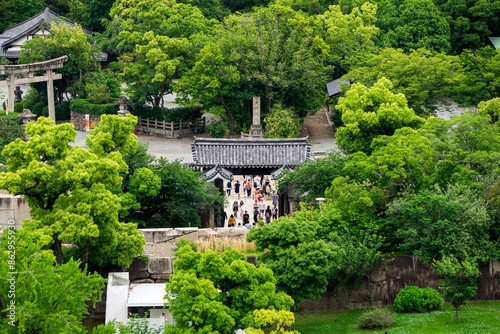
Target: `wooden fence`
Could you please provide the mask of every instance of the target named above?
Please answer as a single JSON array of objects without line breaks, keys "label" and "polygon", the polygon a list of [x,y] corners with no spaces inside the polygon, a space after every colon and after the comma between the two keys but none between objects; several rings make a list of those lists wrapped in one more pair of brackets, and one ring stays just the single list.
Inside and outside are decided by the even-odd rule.
[{"label": "wooden fence", "polygon": [[193,120],[185,121],[173,122],[169,122],[154,120],[139,118],[137,126],[137,132],[140,133],[156,135],[162,136],[168,138],[178,138],[192,135],[204,132],[205,126],[205,118],[198,118]]}]

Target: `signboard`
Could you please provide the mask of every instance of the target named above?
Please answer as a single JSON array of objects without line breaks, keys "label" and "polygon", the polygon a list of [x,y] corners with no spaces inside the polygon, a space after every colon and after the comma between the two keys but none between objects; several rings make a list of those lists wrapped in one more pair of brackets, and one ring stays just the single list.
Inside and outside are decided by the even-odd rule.
[{"label": "signboard", "polygon": [[90,130],[90,125],[89,114],[86,114],[85,117],[85,124],[86,132],[89,132]]}]

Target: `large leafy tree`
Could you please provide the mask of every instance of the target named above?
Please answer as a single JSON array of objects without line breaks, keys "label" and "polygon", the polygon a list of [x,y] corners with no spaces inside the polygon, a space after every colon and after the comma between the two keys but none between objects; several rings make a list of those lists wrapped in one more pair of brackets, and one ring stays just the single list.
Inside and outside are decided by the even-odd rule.
[{"label": "large leafy tree", "polygon": [[156,106],[163,106],[163,96],[172,92],[173,79],[179,77],[183,70],[192,66],[194,56],[204,43],[206,39],[205,34],[210,34],[213,26],[218,21],[206,19],[198,8],[188,4],[171,1],[120,1],[115,1],[109,13],[114,23],[109,24],[110,29],[118,29],[118,48],[131,51],[120,56],[122,77],[128,85],[128,92],[131,99],[137,103],[142,104],[148,102]]},{"label": "large leafy tree", "polygon": [[228,249],[222,255],[209,251],[203,254],[194,252],[190,246],[184,246],[177,251],[178,257],[174,265],[175,270],[166,286],[168,305],[177,324],[167,327],[165,333],[205,333],[232,332],[237,329],[246,328],[255,323],[253,310],[267,309],[279,311],[284,310],[288,311],[293,304],[292,298],[282,292],[276,292],[276,281],[271,270],[263,266],[256,267],[246,261],[246,256],[233,249]]},{"label": "large leafy tree", "polygon": [[406,97],[400,93],[396,94],[392,92],[393,86],[390,80],[383,78],[380,79],[370,88],[358,83],[353,84],[345,96],[340,98],[336,107],[342,112],[342,120],[345,126],[338,129],[336,136],[338,146],[346,152],[350,153],[359,152],[371,153],[372,149],[370,146],[374,138],[380,135],[392,135],[398,128],[407,127],[417,127],[424,123],[424,119],[416,116],[413,110],[408,107],[408,103]]},{"label": "large leafy tree", "polygon": [[500,5],[500,1],[496,0],[433,0],[446,18],[450,25],[452,50],[458,54],[464,49],[477,49],[489,44],[488,37],[497,36],[500,32],[499,21]]},{"label": "large leafy tree", "polygon": [[[64,23],[60,23],[52,22],[50,28],[50,34],[44,38],[36,38],[28,41],[23,45],[23,49],[20,55],[19,62],[24,63],[40,62],[67,55],[68,60],[61,69],[55,71],[63,74],[63,80],[54,81],[55,95],[62,103],[64,93],[69,90],[73,98],[80,97],[85,97],[84,86],[82,82],[84,74],[90,71],[96,70],[100,60],[100,55],[98,49],[90,44],[88,38],[79,25],[72,27]],[[40,85],[40,89],[46,89],[45,85]]]},{"label": "large leafy tree", "polygon": [[399,9],[399,15],[398,19],[394,21],[395,26],[385,34],[384,39],[385,43],[394,47],[402,48],[406,51],[423,47],[433,51],[446,53],[451,49],[450,40],[450,29],[449,24],[432,0],[404,0]]},{"label": "large leafy tree", "polygon": [[184,166],[178,161],[168,161],[160,158],[158,166],[151,169],[142,168],[137,170],[132,176],[128,185],[129,192],[135,196],[141,204],[140,210],[130,215],[130,217],[144,222],[149,226],[175,227],[200,226],[200,213],[211,208],[217,207],[217,203],[223,203],[223,197],[215,186],[209,184],[201,178],[201,172],[195,172]]},{"label": "large leafy tree", "polygon": [[412,50],[408,53],[401,49],[385,48],[378,52],[367,54],[354,64],[346,78],[351,81],[362,83],[367,86],[371,86],[384,76],[393,83],[393,92],[405,94],[409,107],[413,108],[420,116],[435,108],[436,99],[446,97],[453,91],[453,87],[459,83],[461,78],[460,72],[461,66],[457,57],[449,56],[442,54],[435,54],[423,48]]},{"label": "large leafy tree", "polygon": [[[76,133],[71,124],[55,125],[51,119],[41,117],[36,123],[29,123],[26,128],[26,133],[30,138],[28,142],[17,140],[6,147],[2,154],[7,158],[8,172],[0,174],[0,188],[7,189],[10,193],[23,196],[30,206],[32,221],[25,223],[31,230],[39,230],[51,237],[50,246],[59,264],[65,263],[70,255],[65,256],[62,247],[62,242],[69,242],[73,245],[71,253],[81,259],[83,263],[89,262],[98,265],[109,263],[120,265],[129,265],[132,259],[143,252],[144,238],[135,225],[119,222],[118,215],[122,209],[120,196],[122,180],[119,173],[125,173],[127,168],[117,147],[122,147],[124,137],[133,132],[134,117],[120,118],[116,116],[108,116],[111,120],[117,119],[118,126],[110,126],[110,133],[97,132],[88,139],[89,150],[68,144],[74,141]],[[101,125],[107,127],[106,117],[103,117]],[[128,126],[119,127],[122,122]]]},{"label": "large leafy tree", "polygon": [[177,88],[185,102],[201,101],[206,109],[223,117],[229,124],[232,134],[236,123],[249,125],[251,113],[251,98],[254,94],[262,97],[263,117],[276,102],[292,108],[299,114],[304,115],[317,108],[324,97],[323,86],[325,81],[324,70],[321,61],[325,56],[328,48],[323,40],[317,32],[318,27],[314,22],[286,7],[274,5],[250,14],[229,16],[217,32],[214,43],[206,46],[199,54],[194,68],[182,77]]},{"label": "large leafy tree", "polygon": [[489,100],[495,98],[500,97],[500,51],[488,46],[475,51],[469,50],[464,50],[460,56],[460,62],[464,69],[464,74],[460,84],[455,87],[456,95],[456,100],[465,104],[478,104],[479,102]]},{"label": "large leafy tree", "polygon": [[[105,281],[98,273],[89,274],[86,268],[81,269],[79,261],[70,260],[64,264],[57,264],[54,255],[44,247],[50,242],[50,238],[39,231],[29,231],[25,228],[17,229],[6,229],[0,241],[0,275],[2,279],[0,283],[0,308],[2,315],[0,319],[0,328],[3,333],[60,333],[64,332],[79,333],[85,330],[80,322],[88,312],[88,303],[94,304],[100,300]],[[11,301],[15,301],[15,319],[8,317]],[[15,298],[12,294],[11,283],[15,286]]]}]

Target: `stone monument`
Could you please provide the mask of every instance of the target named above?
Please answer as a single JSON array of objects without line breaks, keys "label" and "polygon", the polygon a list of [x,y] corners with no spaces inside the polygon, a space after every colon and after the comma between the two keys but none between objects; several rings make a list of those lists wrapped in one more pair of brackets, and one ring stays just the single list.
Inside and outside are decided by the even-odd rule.
[{"label": "stone monument", "polygon": [[253,97],[253,123],[249,131],[249,138],[264,138],[264,132],[260,123],[260,116],[261,104],[260,97]]}]

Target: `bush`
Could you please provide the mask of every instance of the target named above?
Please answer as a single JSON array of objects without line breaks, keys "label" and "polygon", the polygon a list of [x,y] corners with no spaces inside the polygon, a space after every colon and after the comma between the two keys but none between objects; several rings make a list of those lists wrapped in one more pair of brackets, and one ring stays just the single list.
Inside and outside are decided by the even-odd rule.
[{"label": "bush", "polygon": [[42,94],[38,92],[35,88],[31,87],[28,91],[24,96],[22,103],[23,105],[23,109],[28,109],[32,111],[33,113],[33,109],[35,105],[43,100],[44,102],[45,100],[43,96],[42,98]]},{"label": "bush", "polygon": [[437,290],[430,288],[419,288],[415,286],[409,286],[402,289],[398,294],[394,302],[394,309],[398,312],[406,313],[421,312],[428,312],[438,310],[442,308],[444,304],[444,300]]},{"label": "bush", "polygon": [[70,107],[70,102],[68,101],[63,101],[60,105],[56,105],[55,108],[56,119],[59,121],[62,120],[70,120],[71,116]]},{"label": "bush", "polygon": [[301,121],[295,114],[291,109],[288,109],[277,103],[271,110],[264,120],[265,126],[265,138],[295,138],[299,137],[300,133],[301,125]]},{"label": "bush", "polygon": [[210,135],[214,138],[221,138],[228,134],[230,132],[227,128],[226,124],[221,121],[213,121],[213,122],[206,126],[205,130],[210,133]]},{"label": "bush", "polygon": [[359,318],[358,328],[363,329],[380,329],[389,328],[394,326],[394,314],[385,308],[377,308],[366,311],[362,314]]},{"label": "bush", "polygon": [[143,118],[147,118],[155,120],[170,122],[187,121],[198,118],[201,118],[202,114],[202,109],[198,106],[187,107],[169,108],[170,109],[165,108],[162,113],[161,107],[141,106],[133,106],[131,107],[133,115]]},{"label": "bush", "polygon": [[20,102],[18,102],[14,104],[14,111],[15,113],[19,113],[19,114],[23,112],[23,104]]},{"label": "bush", "polygon": [[41,116],[43,116],[48,117],[48,109],[45,103],[41,101],[40,101],[33,106],[32,113],[40,117]]},{"label": "bush", "polygon": [[191,240],[184,238],[180,238],[176,243],[176,252],[181,248],[186,245],[187,245],[195,252],[197,252],[197,245]]},{"label": "bush", "polygon": [[115,103],[105,104],[93,104],[84,99],[75,99],[70,101],[70,111],[77,112],[82,114],[101,115],[108,114],[112,115],[116,115],[119,109],[119,105]]}]

